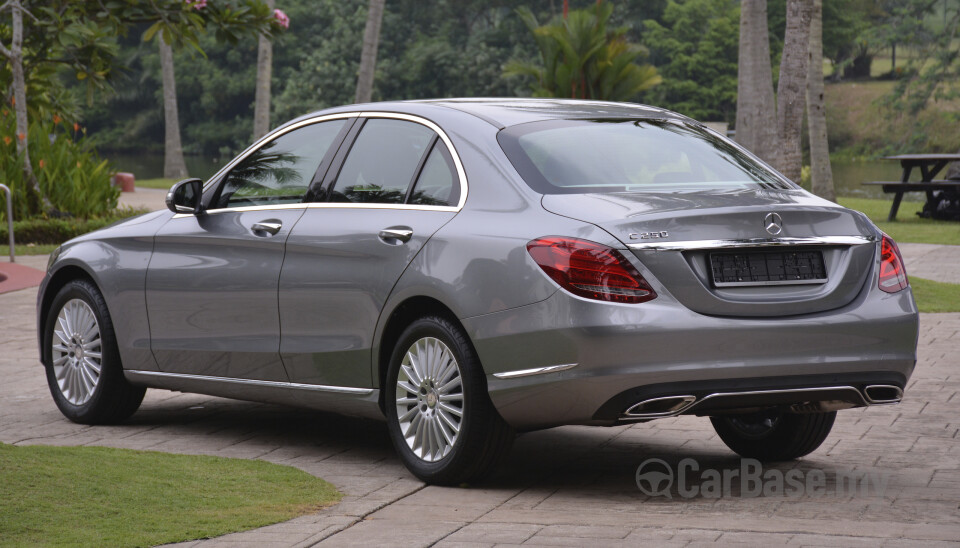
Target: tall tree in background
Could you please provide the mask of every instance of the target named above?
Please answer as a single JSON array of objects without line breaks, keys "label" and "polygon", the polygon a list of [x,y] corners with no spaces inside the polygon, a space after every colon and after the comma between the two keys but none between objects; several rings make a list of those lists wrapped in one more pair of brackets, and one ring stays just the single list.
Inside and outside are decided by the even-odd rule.
[{"label": "tall tree in background", "polygon": [[360,103],[370,102],[372,98],[373,85],[380,30],[386,0],[370,0],[363,40],[360,64],[358,74],[355,102]]},{"label": "tall tree in background", "polygon": [[787,0],[786,8],[787,18],[777,92],[777,130],[776,149],[774,155],[774,167],[792,181],[800,182],[802,167],[801,132],[805,103],[804,99],[809,62],[809,46],[810,24],[813,8],[813,0]]},{"label": "tall tree in background", "polygon": [[173,55],[171,46],[161,35],[157,41],[159,49],[162,80],[163,106],[165,126],[163,177],[181,179],[188,176],[184,158],[180,132]]},{"label": "tall tree in background", "polygon": [[812,190],[814,194],[832,201],[836,199],[829,154],[824,95],[823,67],[822,18],[822,0],[814,0],[810,26],[809,47],[809,59],[806,94],[811,170]]},{"label": "tall tree in background", "polygon": [[772,163],[776,144],[776,111],[773,86],[767,16],[767,0],[743,0],[741,4],[740,23],[736,129],[736,141],[766,161]]},{"label": "tall tree in background", "polygon": [[[23,18],[25,10],[20,0],[11,0],[3,5],[11,11],[12,21],[11,47],[7,48],[4,44],[0,43],[0,51],[8,60],[11,66],[13,95],[12,99],[16,117],[17,151],[23,158],[23,175],[24,179],[32,189],[35,196],[40,202],[44,211],[53,211],[53,205],[42,191],[33,171],[29,155],[27,138],[28,129],[26,86],[23,61]],[[29,12],[28,17],[34,17]]]},{"label": "tall tree in background", "polygon": [[[270,122],[271,87],[273,55],[272,41],[268,36],[261,34],[258,38],[258,47],[257,70],[255,93],[253,138],[257,139],[269,132]],[[274,0],[265,0],[270,10],[274,9]]]}]

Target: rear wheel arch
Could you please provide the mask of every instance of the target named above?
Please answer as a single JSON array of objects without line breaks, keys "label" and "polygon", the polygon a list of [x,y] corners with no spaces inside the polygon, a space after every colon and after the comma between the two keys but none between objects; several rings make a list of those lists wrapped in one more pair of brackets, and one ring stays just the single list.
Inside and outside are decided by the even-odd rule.
[{"label": "rear wheel arch", "polygon": [[425,296],[414,296],[406,299],[394,307],[384,324],[378,344],[374,351],[377,380],[380,388],[379,404],[381,411],[385,413],[384,395],[385,391],[385,381],[393,352],[401,334],[413,321],[428,316],[438,316],[448,320],[463,330],[463,326],[453,311],[440,301],[434,298]]}]

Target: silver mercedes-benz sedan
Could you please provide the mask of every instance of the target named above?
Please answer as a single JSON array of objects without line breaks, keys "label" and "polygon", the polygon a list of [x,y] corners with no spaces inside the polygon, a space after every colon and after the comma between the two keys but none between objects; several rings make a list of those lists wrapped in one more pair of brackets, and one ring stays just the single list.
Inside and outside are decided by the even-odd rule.
[{"label": "silver mercedes-benz sedan", "polygon": [[515,432],[572,424],[618,425],[680,415],[709,416],[720,438],[738,454],[765,460],[793,459],[809,453],[825,441],[839,409],[898,403],[917,359],[918,314],[897,245],[862,214],[818,198],[790,182],[741,147],[689,118],[653,107],[602,102],[522,99],[453,99],[354,105],[321,111],[289,122],[258,141],[206,182],[191,178],[173,185],[166,200],[170,210],[146,214],[67,242],[53,254],[37,300],[40,353],[54,401],[69,420],[92,424],[122,421],[136,411],[148,387],[307,407],[385,419],[398,455],[414,475],[442,485],[478,479],[508,450]]}]

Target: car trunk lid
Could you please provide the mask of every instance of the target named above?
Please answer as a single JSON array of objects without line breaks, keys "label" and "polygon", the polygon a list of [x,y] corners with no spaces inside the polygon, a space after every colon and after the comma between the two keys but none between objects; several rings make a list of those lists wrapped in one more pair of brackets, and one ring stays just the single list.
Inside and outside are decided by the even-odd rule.
[{"label": "car trunk lid", "polygon": [[591,194],[551,194],[543,196],[543,207],[553,213],[596,224],[620,240],[664,288],[686,307],[703,314],[744,317],[767,317],[816,313],[845,306],[858,296],[872,270],[876,255],[876,231],[865,216],[799,190],[739,189],[733,190]]}]

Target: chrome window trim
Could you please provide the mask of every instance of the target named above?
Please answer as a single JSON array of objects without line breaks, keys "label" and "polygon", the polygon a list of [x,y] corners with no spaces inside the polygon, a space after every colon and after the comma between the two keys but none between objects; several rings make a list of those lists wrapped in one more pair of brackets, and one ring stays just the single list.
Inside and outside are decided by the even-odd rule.
[{"label": "chrome window trim", "polygon": [[188,374],[139,370],[126,370],[125,372],[134,375],[149,377],[157,377],[227,383],[267,387],[338,393],[362,395],[369,395],[375,391],[371,388],[361,388],[340,386],[318,385],[285,382],[235,378]]},{"label": "chrome window trim", "polygon": [[[431,121],[418,116],[399,113],[366,111],[362,112],[339,113],[314,117],[295,123],[262,137],[217,172],[203,187],[204,193],[214,186],[219,185],[223,176],[238,163],[257,150],[264,144],[293,130],[312,124],[331,120],[349,118],[382,118],[404,120],[423,125],[435,132],[444,143],[453,160],[460,184],[460,197],[457,206],[439,206],[404,204],[373,204],[334,202],[319,202],[250,206],[231,208],[221,208],[206,210],[204,214],[217,214],[230,211],[263,211],[289,209],[336,208],[359,209],[388,209],[459,212],[464,206],[468,192],[467,178],[460,158],[451,140],[439,126]],[[178,214],[172,218],[193,217],[193,214]]]},{"label": "chrome window trim", "polygon": [[826,245],[842,245],[847,246],[860,245],[877,242],[877,238],[873,236],[822,236],[795,238],[788,237],[776,238],[758,238],[715,240],[691,240],[687,241],[639,243],[627,244],[627,247],[633,250],[652,251],[679,251],[763,247]]},{"label": "chrome window trim", "polygon": [[501,379],[509,379],[562,371],[570,369],[577,366],[579,363],[572,363],[535,368],[496,373],[493,374],[494,377]]}]

